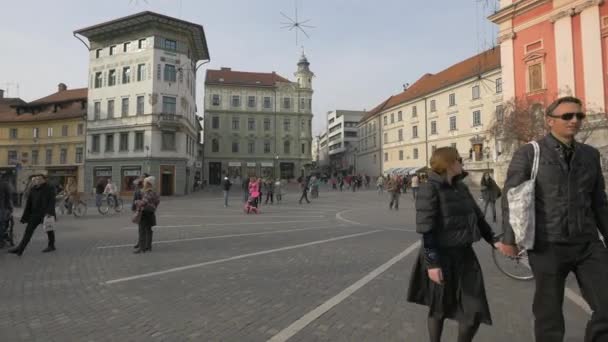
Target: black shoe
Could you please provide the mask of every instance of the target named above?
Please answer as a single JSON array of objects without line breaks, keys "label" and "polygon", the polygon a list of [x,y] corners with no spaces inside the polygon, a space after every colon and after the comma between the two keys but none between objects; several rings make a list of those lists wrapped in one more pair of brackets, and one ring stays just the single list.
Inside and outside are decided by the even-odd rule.
[{"label": "black shoe", "polygon": [[43,250],[42,253],[46,253],[55,251],[57,249],[53,246],[49,246]]},{"label": "black shoe", "polygon": [[9,249],[8,252],[8,253],[15,254],[19,256],[21,256],[23,252],[24,251],[20,250],[17,246],[16,248]]},{"label": "black shoe", "polygon": [[135,254],[145,253],[145,250],[143,249],[137,248],[139,249],[137,249],[134,251],[132,252]]},{"label": "black shoe", "polygon": [[139,249],[139,243],[137,243],[137,244],[132,247],[135,249]]}]

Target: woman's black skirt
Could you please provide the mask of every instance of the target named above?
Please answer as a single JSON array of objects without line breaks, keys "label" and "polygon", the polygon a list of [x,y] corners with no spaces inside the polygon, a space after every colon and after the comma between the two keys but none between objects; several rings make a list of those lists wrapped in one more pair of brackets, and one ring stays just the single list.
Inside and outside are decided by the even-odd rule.
[{"label": "woman's black skirt", "polygon": [[142,213],[140,224],[144,227],[152,227],[157,225],[156,219],[155,212],[151,211],[143,210]]},{"label": "woman's black skirt", "polygon": [[444,279],[443,285],[438,285],[429,279],[422,247],[417,261],[414,266],[411,276],[407,297],[407,301],[430,307],[429,315],[438,318],[446,318],[469,324],[476,322],[492,325],[492,321],[487,301],[481,267],[471,246],[445,249],[439,250],[440,261]]}]

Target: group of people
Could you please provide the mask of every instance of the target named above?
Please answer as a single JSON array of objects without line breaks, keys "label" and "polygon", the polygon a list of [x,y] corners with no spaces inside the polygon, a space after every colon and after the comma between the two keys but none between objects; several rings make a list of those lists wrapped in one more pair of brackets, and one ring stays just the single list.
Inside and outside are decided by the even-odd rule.
[{"label": "group of people", "polygon": [[[276,198],[277,204],[282,201],[285,190],[285,182],[277,178],[276,180],[270,177],[264,178],[252,176],[242,180],[241,185],[243,195],[242,199],[244,203],[249,203],[252,207],[256,208],[261,205],[265,195],[265,204],[274,204]],[[224,198],[224,207],[228,207],[229,203],[229,193],[233,184],[228,176],[226,174],[222,181],[222,187]]]},{"label": "group of people", "polygon": [[[572,272],[576,275],[582,294],[592,311],[582,342],[608,342],[608,292],[604,290],[608,283],[608,250],[599,237],[608,238],[608,202],[598,149],[574,140],[585,118],[581,101],[573,97],[558,98],[547,108],[544,119],[551,132],[538,141],[539,155],[532,144],[523,145],[514,153],[509,166],[502,196],[503,236],[496,236],[463,180],[467,176],[462,167],[462,160],[455,149],[448,147],[436,149],[432,154],[427,182],[421,184],[416,201],[416,229],[422,236],[422,246],[419,257],[412,271],[407,298],[410,302],[428,306],[428,331],[431,342],[440,342],[445,318],[458,321],[458,342],[472,341],[480,325],[492,323],[481,268],[471,245],[483,238],[491,247],[510,257],[516,257],[519,253],[512,224],[521,219],[522,212],[514,211],[509,202],[509,192],[529,180],[534,180],[534,210],[523,215],[533,215],[534,246],[527,251],[535,283],[535,290],[532,308],[534,316],[534,335],[537,342],[562,342],[565,334],[563,307],[566,277]],[[489,176],[483,176],[482,185],[485,190],[486,203],[493,203],[500,194],[498,187]],[[533,164],[539,165],[536,178],[532,177]]]},{"label": "group of people", "polygon": [[354,192],[361,189],[362,187],[366,189],[369,188],[371,180],[370,176],[366,175],[356,174],[358,175],[348,175],[344,176],[336,174],[330,178],[329,181],[333,190],[338,190],[343,191],[345,188]]}]

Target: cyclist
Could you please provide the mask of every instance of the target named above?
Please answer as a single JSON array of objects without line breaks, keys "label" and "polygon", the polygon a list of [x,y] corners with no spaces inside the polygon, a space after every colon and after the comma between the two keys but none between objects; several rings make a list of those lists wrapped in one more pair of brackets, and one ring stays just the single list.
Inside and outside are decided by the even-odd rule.
[{"label": "cyclist", "polygon": [[112,183],[112,179],[108,178],[106,188],[105,186],[104,194],[107,195],[108,200],[108,204],[111,197],[113,200],[113,206],[116,207],[118,203],[116,194],[117,192],[116,186]]},{"label": "cyclist", "polygon": [[69,214],[71,213],[73,205],[78,203],[80,199],[79,196],[76,183],[74,178],[70,177],[71,178],[68,178],[67,182],[64,188],[64,195],[66,196],[65,203],[67,209]]}]

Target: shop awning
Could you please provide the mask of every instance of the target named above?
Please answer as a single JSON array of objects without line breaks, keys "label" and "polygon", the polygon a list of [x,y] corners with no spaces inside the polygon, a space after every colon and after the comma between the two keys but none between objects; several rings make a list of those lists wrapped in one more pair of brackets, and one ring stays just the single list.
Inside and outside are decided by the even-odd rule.
[{"label": "shop awning", "polygon": [[408,171],[408,174],[411,175],[415,174],[420,171],[426,169],[426,166],[420,166],[422,167],[417,167],[413,168]]}]

